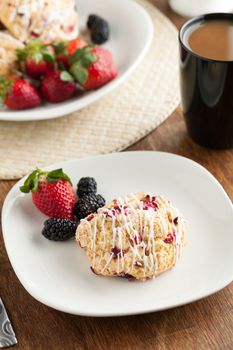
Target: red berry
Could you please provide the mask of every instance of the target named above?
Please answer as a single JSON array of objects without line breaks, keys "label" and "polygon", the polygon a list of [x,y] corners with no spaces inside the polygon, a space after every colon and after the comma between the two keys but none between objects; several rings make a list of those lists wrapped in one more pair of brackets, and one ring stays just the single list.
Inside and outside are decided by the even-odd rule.
[{"label": "red berry", "polygon": [[112,80],[117,76],[117,71],[113,59],[111,52],[101,47],[95,47],[87,46],[80,50],[79,50],[72,56],[70,61],[72,65],[71,66],[70,71],[78,82],[82,85],[83,89],[90,90],[96,89],[106,84]]},{"label": "red berry", "polygon": [[54,69],[55,60],[55,56],[54,49],[51,45],[45,45],[37,40],[31,40],[23,50],[17,50],[17,55],[19,67],[22,71],[32,78],[39,79],[44,76],[49,72]]},{"label": "red berry", "polygon": [[69,42],[68,43],[67,48],[69,55],[73,55],[77,50],[82,48],[88,45],[86,41],[81,38],[78,38],[73,40]]},{"label": "red berry", "polygon": [[43,95],[48,102],[55,103],[64,101],[69,99],[73,97],[75,94],[77,90],[75,83],[71,81],[67,81],[67,79],[73,80],[72,79],[68,72],[63,72],[58,70],[54,70],[48,74],[47,75],[42,82],[41,89],[41,91]]},{"label": "red berry", "polygon": [[43,60],[38,63],[34,60],[32,58],[28,58],[26,64],[26,71],[29,76],[35,79],[38,79],[47,74],[54,69],[54,64],[44,61]]},{"label": "red berry", "polygon": [[63,173],[62,169],[58,169],[50,172],[42,172],[41,170],[37,169],[29,175],[29,177],[25,180],[24,185],[20,187],[20,190],[25,193],[32,192],[32,198],[33,202],[38,209],[44,214],[50,217],[55,218],[59,218],[72,220],[74,217],[73,210],[75,202],[75,193],[69,178],[66,174]]},{"label": "red berry", "polygon": [[56,46],[55,46],[57,49],[57,61],[60,66],[65,68],[68,69],[69,67],[69,61],[71,57],[77,50],[82,48],[88,45],[86,41],[80,38],[78,38],[63,44],[59,44]]},{"label": "red berry", "polygon": [[88,74],[89,74],[88,78],[86,82],[84,82],[83,87],[87,90],[96,89],[104,85],[115,78],[117,76],[117,72],[115,66],[113,62],[112,54],[108,51],[107,50],[102,48],[97,47],[92,50],[92,53],[98,57],[98,60],[91,65],[88,69]]},{"label": "red berry", "polygon": [[41,100],[38,92],[35,87],[31,85],[28,81],[22,80],[17,80],[13,82],[12,81],[12,86],[11,86],[6,94],[5,100],[5,104],[8,108],[16,110],[27,109],[36,107],[40,105],[41,104]]},{"label": "red berry", "polygon": [[33,192],[32,195],[33,202],[38,209],[43,213],[49,217],[58,218],[68,219],[72,220],[74,216],[73,215],[73,209],[75,202],[74,190],[68,182],[63,180],[59,180],[56,182],[48,183],[47,181],[43,181],[39,183],[39,187],[37,192]]}]

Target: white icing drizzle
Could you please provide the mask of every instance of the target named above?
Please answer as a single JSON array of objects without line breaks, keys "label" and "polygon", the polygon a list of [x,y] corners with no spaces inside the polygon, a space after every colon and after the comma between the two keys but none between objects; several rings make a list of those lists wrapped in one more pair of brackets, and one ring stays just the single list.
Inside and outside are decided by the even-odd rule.
[{"label": "white icing drizzle", "polygon": [[104,271],[109,265],[114,255],[115,254],[111,253],[109,259],[108,259],[106,264],[102,270],[101,273],[105,272]]},{"label": "white icing drizzle", "polygon": [[106,239],[105,224],[105,218],[103,218],[101,225],[101,229],[103,233],[104,241],[103,243],[105,247],[106,243]]},{"label": "white icing drizzle", "polygon": [[112,242],[112,248],[116,247],[115,246],[116,232],[117,234],[116,223],[116,219],[114,215],[112,218],[112,237],[113,235]]},{"label": "white icing drizzle", "polygon": [[177,249],[176,258],[176,263],[177,261],[177,260],[181,253],[182,245],[182,228],[184,224],[183,225],[183,220],[181,216],[180,215],[176,217],[178,217],[178,225],[176,233],[176,251]]},{"label": "white icing drizzle", "polygon": [[117,272],[119,275],[120,271],[120,258],[118,254],[117,259]]}]

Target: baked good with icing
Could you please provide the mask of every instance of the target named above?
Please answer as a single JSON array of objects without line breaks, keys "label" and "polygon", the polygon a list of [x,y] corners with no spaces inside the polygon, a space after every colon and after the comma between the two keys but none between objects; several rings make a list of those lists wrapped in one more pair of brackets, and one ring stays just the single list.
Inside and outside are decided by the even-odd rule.
[{"label": "baked good with icing", "polygon": [[16,54],[15,50],[19,48],[22,49],[24,46],[20,41],[14,38],[11,34],[6,31],[0,31],[0,44],[1,42],[0,51],[0,75],[6,76],[12,73],[12,71],[14,67],[14,63],[16,59]]},{"label": "baked good with icing", "polygon": [[23,42],[27,42],[32,39],[36,38],[46,43],[49,43],[55,41],[62,41],[75,39],[78,35],[78,16],[75,7],[75,0],[0,0],[0,20],[9,31],[18,39]]},{"label": "baked good with icing", "polygon": [[184,219],[178,210],[172,206],[172,204],[162,196],[156,196],[145,193],[137,193],[114,200],[108,205],[98,210],[97,214],[91,214],[80,222],[76,232],[76,239],[80,246],[86,250],[87,256],[91,264],[91,268],[97,275],[125,277],[131,279],[143,280],[150,279],[171,268],[175,265],[185,241],[185,235],[186,227]]}]

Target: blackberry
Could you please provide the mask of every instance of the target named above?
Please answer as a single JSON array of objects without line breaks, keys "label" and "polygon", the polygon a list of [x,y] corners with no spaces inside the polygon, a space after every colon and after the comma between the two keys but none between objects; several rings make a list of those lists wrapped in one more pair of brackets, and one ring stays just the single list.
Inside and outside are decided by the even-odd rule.
[{"label": "blackberry", "polygon": [[81,196],[92,193],[96,193],[97,191],[97,184],[96,180],[92,177],[85,177],[81,178],[77,185],[77,195],[81,197]]},{"label": "blackberry", "polygon": [[42,235],[48,239],[50,240],[57,241],[64,241],[69,239],[75,235],[77,224],[76,222],[67,219],[63,219],[51,218],[44,222],[44,227],[42,231]]},{"label": "blackberry", "polygon": [[91,29],[96,22],[98,23],[100,19],[101,21],[102,19],[102,18],[96,15],[92,14],[90,15],[89,16],[87,21],[87,25],[88,29]]},{"label": "blackberry", "polygon": [[84,196],[80,198],[79,198],[74,207],[74,214],[79,221],[92,213],[94,213],[95,204],[90,197]]},{"label": "blackberry", "polygon": [[110,35],[109,26],[107,22],[103,20],[103,21],[96,24],[92,27],[91,34],[91,38],[93,42],[94,43],[99,45],[104,43],[107,41],[108,41]]},{"label": "blackberry", "polygon": [[98,208],[96,209],[98,209],[104,206],[106,202],[104,198],[100,195],[99,194],[96,196],[96,200]]},{"label": "blackberry", "polygon": [[97,211],[100,207],[104,206],[105,202],[104,198],[103,197],[99,195],[95,195],[94,193],[86,195],[85,195],[79,198],[75,205],[74,209],[74,213],[78,220],[80,220],[88,216],[93,213],[97,212]]},{"label": "blackberry", "polygon": [[96,15],[90,15],[88,19],[87,26],[90,29],[91,33],[91,37],[92,41],[96,44],[102,44],[108,40],[109,39],[110,31],[109,25],[107,21],[100,17]]}]

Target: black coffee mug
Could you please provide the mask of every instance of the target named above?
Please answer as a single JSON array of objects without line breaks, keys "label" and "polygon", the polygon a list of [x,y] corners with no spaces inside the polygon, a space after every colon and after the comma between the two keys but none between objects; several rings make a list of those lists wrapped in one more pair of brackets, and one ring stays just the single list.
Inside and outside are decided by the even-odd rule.
[{"label": "black coffee mug", "polygon": [[220,61],[203,57],[195,53],[184,44],[184,34],[192,26],[200,22],[204,22],[215,19],[221,19],[233,20],[233,14],[217,13],[200,16],[192,19],[185,23],[180,30],[179,34],[180,52],[180,73],[181,95],[181,102],[188,132],[192,139],[199,144],[206,147],[216,149],[224,149],[233,147],[233,61]]}]

